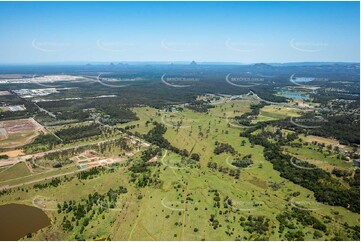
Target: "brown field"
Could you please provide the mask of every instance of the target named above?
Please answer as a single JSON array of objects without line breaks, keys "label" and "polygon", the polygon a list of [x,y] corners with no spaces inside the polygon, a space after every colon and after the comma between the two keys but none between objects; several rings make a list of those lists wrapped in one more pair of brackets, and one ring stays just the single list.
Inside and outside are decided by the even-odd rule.
[{"label": "brown field", "polygon": [[0,156],[2,155],[6,155],[10,158],[16,157],[22,155],[24,155],[23,150],[19,149],[15,150],[13,150],[4,152],[0,152]]},{"label": "brown field", "polygon": [[0,148],[12,148],[22,146],[30,142],[37,136],[41,133],[46,133],[46,131],[43,126],[42,126],[33,119],[29,118],[30,119],[22,119],[14,120],[0,121]]}]

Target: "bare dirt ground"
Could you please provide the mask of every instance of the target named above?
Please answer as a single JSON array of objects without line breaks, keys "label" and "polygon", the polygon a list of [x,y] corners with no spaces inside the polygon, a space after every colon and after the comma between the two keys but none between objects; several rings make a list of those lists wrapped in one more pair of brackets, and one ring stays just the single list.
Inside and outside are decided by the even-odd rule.
[{"label": "bare dirt ground", "polygon": [[41,125],[32,118],[27,119],[22,119],[14,120],[0,121],[0,148],[13,148],[17,147],[22,146],[29,143],[42,132],[43,133],[47,133],[47,130]]},{"label": "bare dirt ground", "polygon": [[23,150],[19,149],[15,150],[3,152],[0,152],[0,156],[2,155],[6,155],[10,158],[16,157],[22,155],[24,155]]}]

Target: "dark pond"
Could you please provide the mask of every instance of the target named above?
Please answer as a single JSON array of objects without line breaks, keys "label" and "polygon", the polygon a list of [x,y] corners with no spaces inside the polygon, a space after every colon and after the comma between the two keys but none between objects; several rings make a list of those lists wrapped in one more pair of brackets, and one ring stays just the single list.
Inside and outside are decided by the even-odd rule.
[{"label": "dark pond", "polygon": [[50,220],[44,212],[40,209],[35,207],[19,204],[7,204],[0,206],[0,240],[17,240],[25,236],[29,233],[35,232],[42,228],[50,225]]}]

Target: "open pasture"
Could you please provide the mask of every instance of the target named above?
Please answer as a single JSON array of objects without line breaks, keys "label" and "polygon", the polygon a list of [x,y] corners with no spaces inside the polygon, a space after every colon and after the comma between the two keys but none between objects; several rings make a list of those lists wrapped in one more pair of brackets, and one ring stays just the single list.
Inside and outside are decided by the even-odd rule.
[{"label": "open pasture", "polygon": [[299,117],[305,111],[296,108],[292,108],[279,106],[275,105],[270,105],[266,106],[261,109],[259,114],[255,120],[252,121],[257,122],[271,121],[289,118],[294,117]]}]

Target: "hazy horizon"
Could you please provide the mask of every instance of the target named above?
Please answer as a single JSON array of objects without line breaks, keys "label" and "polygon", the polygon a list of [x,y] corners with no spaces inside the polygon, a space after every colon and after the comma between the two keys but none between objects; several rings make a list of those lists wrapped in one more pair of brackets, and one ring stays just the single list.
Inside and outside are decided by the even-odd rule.
[{"label": "hazy horizon", "polygon": [[[168,65],[172,64],[177,65],[188,65],[194,60],[186,61],[143,61],[90,61],[89,62],[83,61],[73,61],[65,62],[61,61],[47,62],[36,62],[32,63],[28,62],[0,63],[0,66],[32,66],[44,65],[55,66],[62,65],[66,66],[67,65],[71,66],[82,65],[108,65],[112,64],[117,65],[125,64],[136,65],[149,64],[164,65]],[[201,62],[194,61],[199,65],[251,65],[260,64],[275,65],[304,64],[302,63],[309,64],[315,64],[319,63],[328,64],[360,64],[359,61],[307,61],[287,62],[256,62],[248,63],[220,61],[199,61]]]}]

